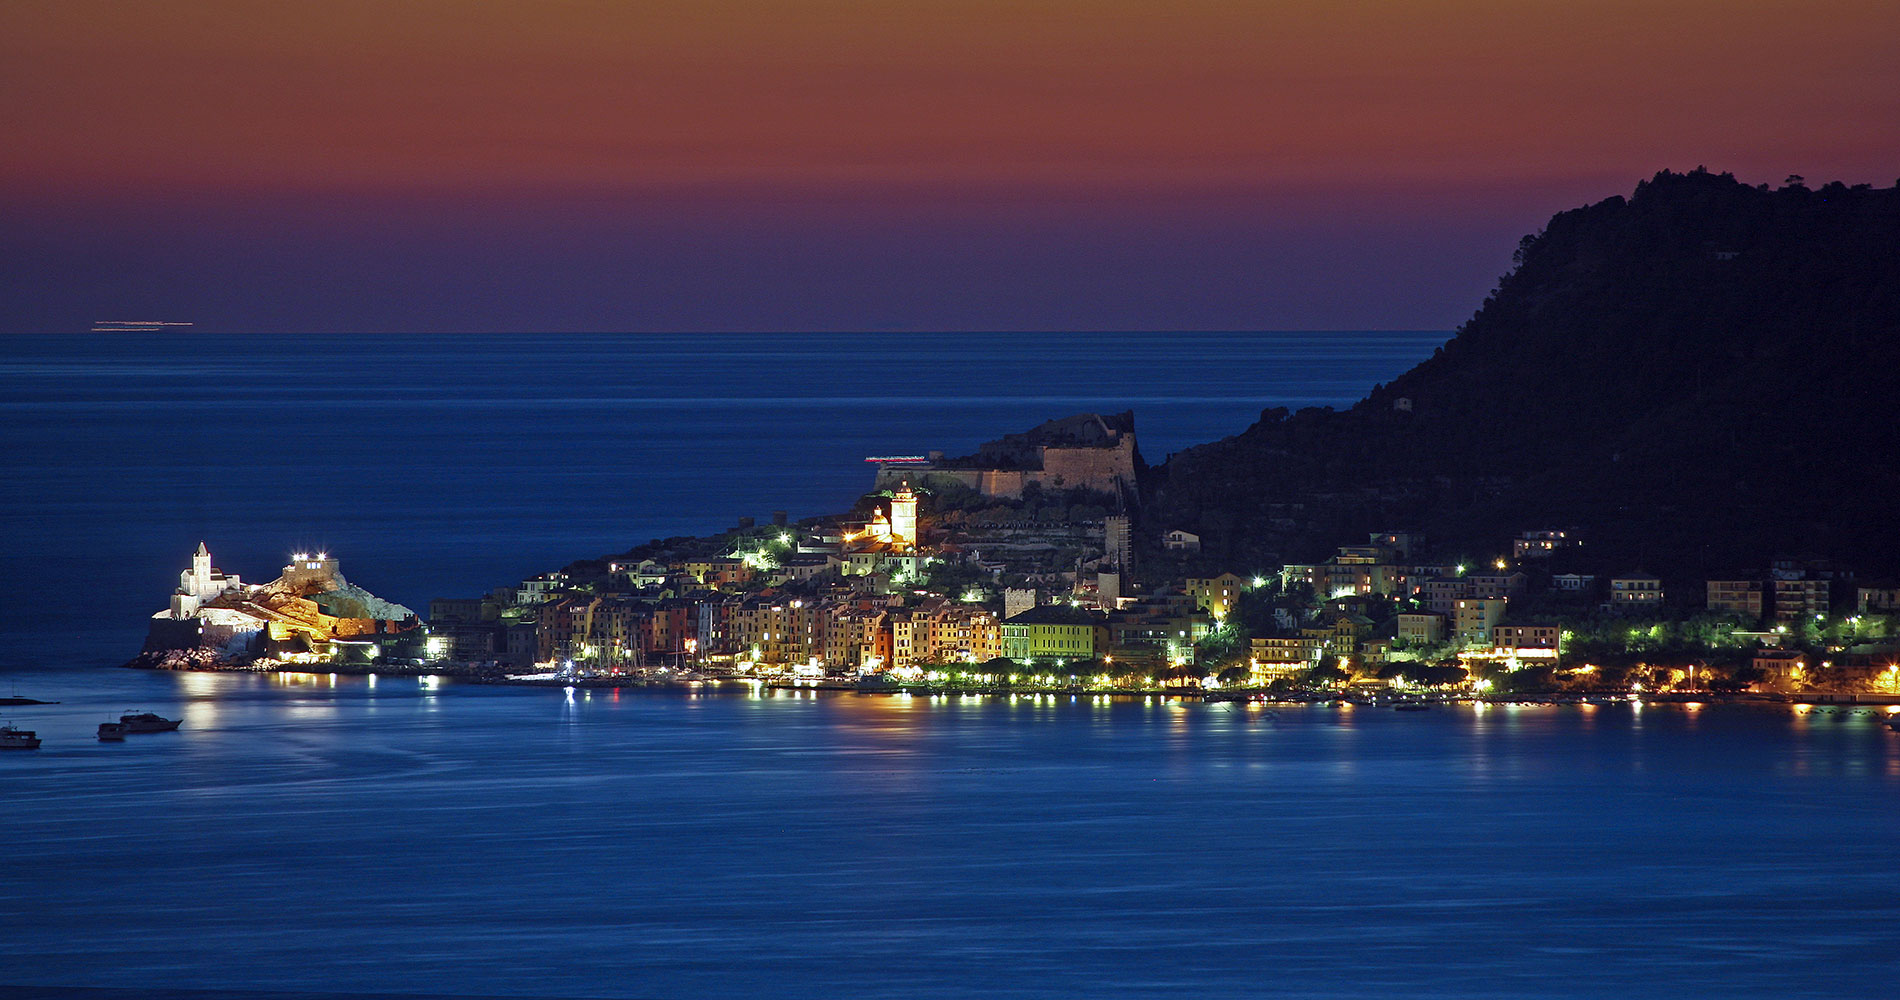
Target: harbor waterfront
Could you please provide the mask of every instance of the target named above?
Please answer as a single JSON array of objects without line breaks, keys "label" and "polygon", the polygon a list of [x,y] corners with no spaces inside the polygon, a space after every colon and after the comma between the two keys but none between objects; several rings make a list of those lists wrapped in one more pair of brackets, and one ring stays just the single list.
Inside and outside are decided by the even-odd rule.
[{"label": "harbor waterfront", "polygon": [[[45,749],[0,759],[10,863],[1,870],[0,963],[8,983],[561,996],[1259,996],[1559,997],[1716,995],[1759,998],[1858,995],[1900,971],[1900,887],[1890,853],[1900,838],[1900,739],[1868,708],[1684,705],[1453,706],[1416,714],[1327,705],[1252,712],[1244,706],[1106,697],[869,697],[846,693],[642,693],[485,686],[410,677],[35,670],[14,679],[59,703],[12,710],[47,739]],[[179,730],[101,745],[90,729],[134,704],[185,722]]]},{"label": "harbor waterfront", "polygon": [[[1887,705],[1717,701],[1704,673],[1668,679],[1680,691],[1532,697],[1407,687],[1275,695],[1173,676],[1135,693],[1055,674],[1058,656],[1003,687],[977,663],[872,694],[838,677],[722,680],[707,664],[637,679],[536,662],[453,674],[427,661],[258,670],[118,670],[144,626],[243,596],[291,554],[273,609],[315,605],[300,621],[388,620],[454,586],[472,593],[653,537],[718,531],[737,516],[840,511],[869,484],[862,456],[908,457],[916,441],[964,447],[1069,409],[1123,406],[1140,380],[1144,440],[1182,445],[1224,434],[1264,406],[1347,400],[1443,335],[1372,335],[1328,361],[1295,334],[1233,341],[1242,357],[1127,373],[1129,358],[1166,355],[1164,337],[1128,335],[1091,369],[1089,391],[1042,398],[1060,365],[1028,370],[1016,396],[979,398],[933,385],[953,338],[895,356],[918,390],[900,419],[781,372],[817,373],[863,338],[729,339],[721,373],[669,340],[509,339],[471,361],[462,338],[362,342],[369,365],[300,341],[158,338],[76,344],[21,337],[0,372],[22,431],[4,490],[9,552],[42,597],[1,608],[0,680],[17,696],[0,717],[41,744],[0,755],[8,865],[0,868],[0,985],[552,996],[1346,997],[1853,996],[1900,973],[1900,740]],[[101,740],[112,722],[148,712],[179,728]],[[613,385],[574,392],[606,356],[626,363]],[[878,529],[900,537],[920,526],[888,506]],[[1363,564],[1334,561],[1307,569],[1329,581]],[[1063,633],[1014,635],[1031,650]],[[1199,580],[1210,604],[1228,583]]]},{"label": "harbor waterfront", "polygon": [[0,582],[0,1000],[1859,1000],[1900,989],[1900,182],[1900,3],[1609,4],[524,2],[202,3],[0,2]]}]

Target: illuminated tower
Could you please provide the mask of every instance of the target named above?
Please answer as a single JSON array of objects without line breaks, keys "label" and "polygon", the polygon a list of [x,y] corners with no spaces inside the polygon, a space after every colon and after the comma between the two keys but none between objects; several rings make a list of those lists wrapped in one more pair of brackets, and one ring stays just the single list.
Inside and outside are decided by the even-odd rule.
[{"label": "illuminated tower", "polygon": [[890,526],[891,541],[894,545],[902,547],[914,547],[917,543],[917,497],[908,487],[908,483],[904,482],[893,496],[891,503]]},{"label": "illuminated tower", "polygon": [[215,596],[211,580],[212,574],[211,555],[205,542],[201,540],[200,545],[194,554],[191,575],[192,583],[187,585],[193,594],[200,598]]}]

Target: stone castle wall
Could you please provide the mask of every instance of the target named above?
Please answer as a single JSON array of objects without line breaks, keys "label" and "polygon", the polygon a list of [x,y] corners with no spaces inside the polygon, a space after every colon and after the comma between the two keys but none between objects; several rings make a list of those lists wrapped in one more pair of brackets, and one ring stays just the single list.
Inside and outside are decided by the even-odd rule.
[{"label": "stone castle wall", "polygon": [[1132,435],[1126,435],[1113,447],[1087,448],[1046,448],[1043,453],[1043,469],[1038,478],[1045,488],[1058,489],[1085,487],[1116,494],[1135,483],[1135,444]]},{"label": "stone castle wall", "polygon": [[956,469],[910,466],[882,467],[876,474],[872,490],[895,490],[905,483],[928,490],[961,487],[987,496],[1012,499],[1020,498],[1026,483],[1037,483],[1046,489],[1067,489],[1084,487],[1114,494],[1132,488],[1135,481],[1132,442],[1113,448],[1047,449],[1044,454],[1045,469],[1040,470]]}]

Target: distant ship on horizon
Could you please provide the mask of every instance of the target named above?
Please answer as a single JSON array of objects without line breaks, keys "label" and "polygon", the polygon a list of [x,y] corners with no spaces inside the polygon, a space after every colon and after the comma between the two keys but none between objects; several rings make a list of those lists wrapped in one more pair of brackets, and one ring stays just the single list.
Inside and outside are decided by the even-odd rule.
[{"label": "distant ship on horizon", "polygon": [[147,320],[115,321],[102,320],[95,321],[89,332],[155,332],[168,328],[189,328],[195,325],[191,322],[177,321]]}]

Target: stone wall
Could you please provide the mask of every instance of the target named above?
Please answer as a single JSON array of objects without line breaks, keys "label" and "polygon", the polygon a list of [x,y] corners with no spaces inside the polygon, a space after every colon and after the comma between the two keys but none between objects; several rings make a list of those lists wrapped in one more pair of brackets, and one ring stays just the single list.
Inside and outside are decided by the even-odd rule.
[{"label": "stone wall", "polygon": [[1043,467],[1038,479],[1046,489],[1066,489],[1084,487],[1111,493],[1119,493],[1135,484],[1135,443],[1132,435],[1125,435],[1112,447],[1086,448],[1046,448],[1043,453]]}]

